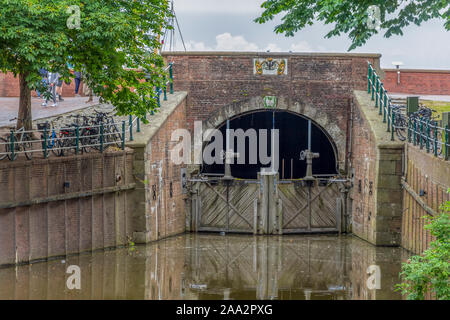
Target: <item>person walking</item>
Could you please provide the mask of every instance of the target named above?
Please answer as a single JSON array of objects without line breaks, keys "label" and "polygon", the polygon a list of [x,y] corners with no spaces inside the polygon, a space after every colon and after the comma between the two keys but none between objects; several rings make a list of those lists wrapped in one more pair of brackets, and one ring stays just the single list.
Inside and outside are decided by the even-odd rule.
[{"label": "person walking", "polygon": [[80,71],[76,71],[74,72],[75,78],[75,95],[76,97],[80,97],[79,92],[80,85],[81,81],[81,73]]},{"label": "person walking", "polygon": [[55,90],[57,95],[59,99],[59,101],[64,101],[64,98],[63,100],[62,96],[63,80],[59,74],[58,75],[58,82],[56,84],[56,90]]},{"label": "person walking", "polygon": [[[43,87],[47,87],[47,79],[48,73],[46,69],[42,68],[38,70],[41,76],[41,83]],[[40,98],[41,94],[38,88],[36,88],[37,97]],[[42,98],[44,98],[43,96]]]},{"label": "person walking", "polygon": [[48,89],[49,95],[45,98],[45,102],[41,104],[43,105],[41,106],[47,106],[49,98],[49,96],[50,94],[53,101],[52,107],[56,107],[58,105],[56,101],[56,85],[58,84],[60,75],[58,73],[54,72],[49,72],[48,75]]}]

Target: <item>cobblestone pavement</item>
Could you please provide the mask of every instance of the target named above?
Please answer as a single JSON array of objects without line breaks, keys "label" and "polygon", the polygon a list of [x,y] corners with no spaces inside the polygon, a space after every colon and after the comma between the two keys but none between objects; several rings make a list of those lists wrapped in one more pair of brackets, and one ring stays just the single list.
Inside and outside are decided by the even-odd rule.
[{"label": "cobblestone pavement", "polygon": [[[32,98],[32,116],[35,121],[43,118],[47,118],[52,116],[87,108],[98,104],[98,98],[94,98],[93,103],[85,104],[89,97],[74,97],[72,98],[65,98],[63,102],[58,102],[58,107],[52,107],[49,106],[45,107],[41,106],[43,100],[38,98]],[[15,121],[11,122],[10,119],[16,118],[18,114],[19,98],[10,98],[0,97],[0,127],[15,125]]]}]

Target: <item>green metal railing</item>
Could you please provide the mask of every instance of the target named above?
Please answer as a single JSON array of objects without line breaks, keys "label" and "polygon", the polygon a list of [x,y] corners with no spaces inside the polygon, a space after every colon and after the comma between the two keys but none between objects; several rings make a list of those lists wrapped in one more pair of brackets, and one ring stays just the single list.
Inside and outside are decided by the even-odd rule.
[{"label": "green metal railing", "polygon": [[[437,157],[441,157],[448,161],[450,154],[450,143],[449,139],[450,133],[448,126],[443,127],[439,126],[437,121],[428,119],[424,119],[412,114],[407,114],[398,106],[392,104],[390,97],[382,82],[370,62],[368,62],[367,91],[374,103],[374,107],[378,109],[378,113],[381,117],[383,123],[386,123],[386,131],[390,133],[392,142],[395,140],[395,132],[400,141],[406,141],[416,146],[417,145],[428,153],[432,153]],[[404,138],[401,132],[407,132]]]},{"label": "green metal railing", "polygon": [[[16,160],[20,154],[24,154],[30,161],[35,153],[42,153],[44,158],[48,158],[51,152],[59,156],[67,155],[70,153],[78,154],[82,152],[89,152],[92,150],[97,150],[103,152],[111,146],[115,145],[119,149],[125,150],[126,141],[133,141],[135,133],[141,132],[141,118],[130,115],[127,121],[104,123],[94,125],[58,128],[52,128],[51,134],[47,126],[40,130],[11,130],[10,134],[4,138],[0,137],[0,160],[7,158],[12,161]],[[153,99],[156,99],[158,107],[161,107],[161,94],[165,94],[163,100],[167,101],[167,86],[171,95],[174,93],[173,86],[173,63],[170,63],[165,70],[169,75],[163,89],[156,88],[156,93]],[[151,115],[155,114],[152,110]]]}]

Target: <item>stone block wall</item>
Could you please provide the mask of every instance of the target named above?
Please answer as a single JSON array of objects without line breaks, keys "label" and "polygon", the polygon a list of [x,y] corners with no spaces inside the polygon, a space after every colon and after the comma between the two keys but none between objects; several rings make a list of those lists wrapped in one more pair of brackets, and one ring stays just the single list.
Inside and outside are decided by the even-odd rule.
[{"label": "stone block wall", "polygon": [[129,201],[128,197],[134,187],[134,180],[131,169],[133,155],[131,151],[115,151],[117,152],[95,153],[61,158],[37,159],[32,161],[0,162],[0,265],[19,264],[86,251],[126,245],[132,235],[133,227],[128,211]]}]

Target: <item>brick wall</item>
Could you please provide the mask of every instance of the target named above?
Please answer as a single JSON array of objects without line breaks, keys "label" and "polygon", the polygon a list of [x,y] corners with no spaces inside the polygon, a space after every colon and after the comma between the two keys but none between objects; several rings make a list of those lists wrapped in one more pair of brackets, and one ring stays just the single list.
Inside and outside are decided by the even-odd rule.
[{"label": "brick wall", "polygon": [[127,244],[128,236],[132,236],[133,226],[129,215],[127,195],[132,191],[127,191],[134,182],[132,174],[132,152],[109,152],[102,154],[98,153],[60,158],[50,158],[46,160],[20,161],[14,162],[4,161],[0,165],[0,265],[22,263],[80,252]]},{"label": "brick wall", "polygon": [[385,69],[385,79],[383,80],[384,86],[389,92],[398,93],[432,95],[450,95],[450,70],[400,70],[400,84],[397,83],[397,70],[393,69]]},{"label": "brick wall", "polygon": [[[440,212],[439,207],[444,202],[450,200],[450,195],[446,192],[450,185],[450,162],[435,158],[432,154],[428,154],[423,150],[418,147],[411,145],[407,145],[407,166],[405,180],[408,188],[404,188],[403,205],[404,209],[403,213],[402,230],[402,246],[407,249],[417,254],[419,254],[428,248],[432,238],[429,231],[423,229],[425,222],[422,217],[427,216],[431,216],[434,212],[428,212],[423,205],[430,209],[436,213]],[[424,191],[423,196],[420,196],[420,190]],[[415,200],[420,198],[420,201]]]},{"label": "brick wall", "polygon": [[355,91],[353,114],[351,165],[353,169],[353,187],[350,194],[352,201],[352,230],[357,236],[377,245],[390,246],[397,246],[401,244],[400,240],[402,211],[402,191],[401,184],[404,143],[391,141],[390,133],[386,132],[386,126],[383,122],[366,91]]},{"label": "brick wall", "polygon": [[[19,77],[14,77],[13,73],[0,73],[0,97],[20,97]],[[70,85],[63,83],[63,92],[62,97],[75,97],[75,82],[72,78]],[[80,84],[79,94],[83,94],[83,83]],[[37,95],[35,91],[33,91],[32,94],[33,97],[36,97]]]},{"label": "brick wall", "polygon": [[168,101],[161,101],[161,107],[157,113],[149,118],[150,123],[141,125],[141,132],[136,134],[133,141],[128,142],[127,147],[134,149],[133,174],[136,178],[136,189],[133,195],[132,217],[135,228],[134,237],[136,243],[146,243],[182,233],[186,230],[185,199],[187,195],[182,193],[181,178],[181,171],[182,165],[176,165],[171,161],[170,152],[178,142],[170,142],[173,130],[186,128],[186,92],[176,92],[172,95],[168,95]]},{"label": "brick wall", "polygon": [[184,232],[186,223],[185,219],[184,200],[185,196],[182,192],[181,179],[181,171],[182,165],[175,165],[170,158],[170,152],[178,142],[171,142],[171,135],[174,130],[182,128],[186,128],[186,100],[182,100],[184,101],[177,107],[160,127],[156,134],[153,136],[147,145],[145,157],[146,161],[147,195],[147,213],[150,217],[148,224],[150,232],[150,240],[156,240]]},{"label": "brick wall", "polygon": [[[337,54],[333,55],[321,54],[281,54],[273,53],[193,52],[191,53],[168,53],[164,54],[167,61],[174,62],[174,83],[176,90],[188,91],[187,106],[188,110],[187,121],[191,130],[195,120],[205,120],[212,116],[219,108],[254,97],[273,95],[284,98],[290,106],[296,103],[312,105],[318,113],[323,112],[331,115],[338,126],[345,132],[347,128],[348,99],[351,97],[353,88],[363,90],[367,85],[367,59],[378,67],[380,55],[372,54]],[[284,58],[288,60],[287,75],[274,76],[270,75],[255,75],[253,71],[253,58]]]},{"label": "brick wall", "polygon": [[352,231],[360,237],[371,242],[375,241],[373,230],[370,226],[375,212],[375,202],[374,189],[377,151],[375,137],[369,126],[367,121],[363,114],[360,107],[355,107],[354,111],[352,137],[352,155],[351,162],[354,169],[353,176],[353,188],[351,192],[351,198],[353,199],[352,210]]}]

